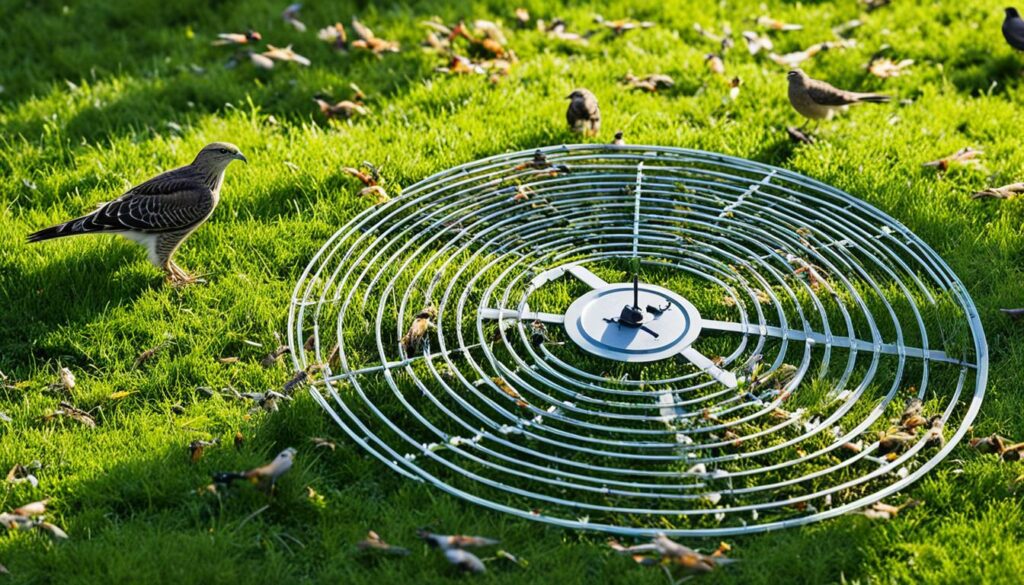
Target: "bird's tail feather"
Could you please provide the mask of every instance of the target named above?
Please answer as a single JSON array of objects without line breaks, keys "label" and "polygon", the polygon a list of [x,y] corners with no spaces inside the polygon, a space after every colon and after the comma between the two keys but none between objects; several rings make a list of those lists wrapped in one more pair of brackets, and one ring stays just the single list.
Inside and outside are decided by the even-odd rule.
[{"label": "bird's tail feather", "polygon": [[59,224],[35,232],[28,235],[28,242],[37,242],[73,235],[76,233],[66,229],[66,224]]},{"label": "bird's tail feather", "polygon": [[879,103],[886,103],[891,101],[892,97],[887,95],[879,94],[858,94],[858,101],[862,102]]},{"label": "bird's tail feather", "polygon": [[37,242],[61,237],[100,232],[119,232],[124,230],[116,226],[106,225],[97,221],[95,211],[94,213],[67,221],[60,224],[43,229],[33,233],[28,236],[28,242]]}]

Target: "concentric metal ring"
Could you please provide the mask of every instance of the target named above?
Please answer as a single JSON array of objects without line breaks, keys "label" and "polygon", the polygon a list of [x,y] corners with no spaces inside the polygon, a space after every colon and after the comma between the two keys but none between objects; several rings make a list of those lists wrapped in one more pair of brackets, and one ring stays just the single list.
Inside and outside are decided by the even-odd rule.
[{"label": "concentric metal ring", "polygon": [[[315,256],[294,289],[288,334],[297,368],[324,367],[311,393],[352,440],[399,473],[492,509],[567,527],[634,535],[722,536],[798,525],[855,510],[902,489],[939,463],[962,437],[981,406],[987,375],[987,348],[977,311],[962,284],[932,249],[886,214],[829,186],[783,169],[713,153],[663,147],[571,145],[492,157],[442,172],[411,186],[398,198],[364,211],[333,236]],[[637,265],[642,282],[692,304],[694,332],[656,361],[603,360],[564,329],[582,325],[572,303],[628,279]],[[894,448],[878,441],[896,425],[909,397],[923,400],[925,416],[941,420],[944,443],[920,428]],[[416,315],[431,305],[438,313],[423,345],[407,354],[401,340]],[[609,333],[609,348],[625,347]]]}]

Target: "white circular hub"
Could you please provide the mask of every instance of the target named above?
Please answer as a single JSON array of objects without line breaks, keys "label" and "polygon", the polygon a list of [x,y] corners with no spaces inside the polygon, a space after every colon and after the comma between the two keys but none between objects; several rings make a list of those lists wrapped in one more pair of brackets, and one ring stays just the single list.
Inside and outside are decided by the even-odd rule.
[{"label": "white circular hub", "polygon": [[620,322],[619,317],[624,307],[634,305],[634,292],[633,283],[614,283],[591,291],[575,300],[565,313],[565,328],[569,337],[585,351],[606,358],[629,362],[646,362],[667,359],[687,348],[699,335],[701,318],[695,306],[670,290],[655,285],[640,283],[638,292],[639,308],[643,311],[644,320],[640,327]]}]

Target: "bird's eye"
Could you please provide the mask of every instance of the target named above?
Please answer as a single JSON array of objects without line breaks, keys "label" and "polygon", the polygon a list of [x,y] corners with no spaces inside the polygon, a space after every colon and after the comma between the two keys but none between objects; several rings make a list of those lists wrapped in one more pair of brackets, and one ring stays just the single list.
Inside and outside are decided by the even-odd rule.
[{"label": "bird's eye", "polygon": [[226,154],[230,153],[229,152],[228,149],[224,148],[220,148],[222,149],[219,149],[221,153]]}]

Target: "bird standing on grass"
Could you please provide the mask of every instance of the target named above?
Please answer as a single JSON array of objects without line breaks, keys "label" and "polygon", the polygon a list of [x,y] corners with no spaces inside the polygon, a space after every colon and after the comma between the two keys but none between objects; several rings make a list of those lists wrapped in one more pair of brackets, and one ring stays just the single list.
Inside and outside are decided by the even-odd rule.
[{"label": "bird standing on grass", "polygon": [[600,131],[601,116],[596,96],[588,90],[580,88],[573,91],[567,98],[571,100],[566,113],[566,119],[571,130],[575,132],[581,132],[587,135],[595,135]]},{"label": "bird standing on grass", "polygon": [[73,235],[96,233],[119,234],[144,246],[152,263],[166,272],[168,280],[175,285],[191,284],[197,280],[173,262],[173,255],[188,236],[209,218],[218,203],[226,167],[234,160],[248,161],[237,147],[229,143],[215,142],[204,147],[191,164],[165,172],[129,190],[118,199],[102,204],[95,212],[36,232],[28,236],[29,243]]},{"label": "bird standing on grass", "polygon": [[861,102],[884,103],[891,100],[890,96],[872,93],[858,93],[839,89],[825,82],[812,79],[802,70],[798,68],[790,71],[787,76],[789,85],[788,92],[789,99],[794,109],[808,120],[830,119],[836,110]]},{"label": "bird standing on grass", "polygon": [[1009,7],[1005,9],[1005,18],[1002,27],[1002,33],[1008,44],[1016,50],[1024,51],[1024,22],[1016,8]]}]

